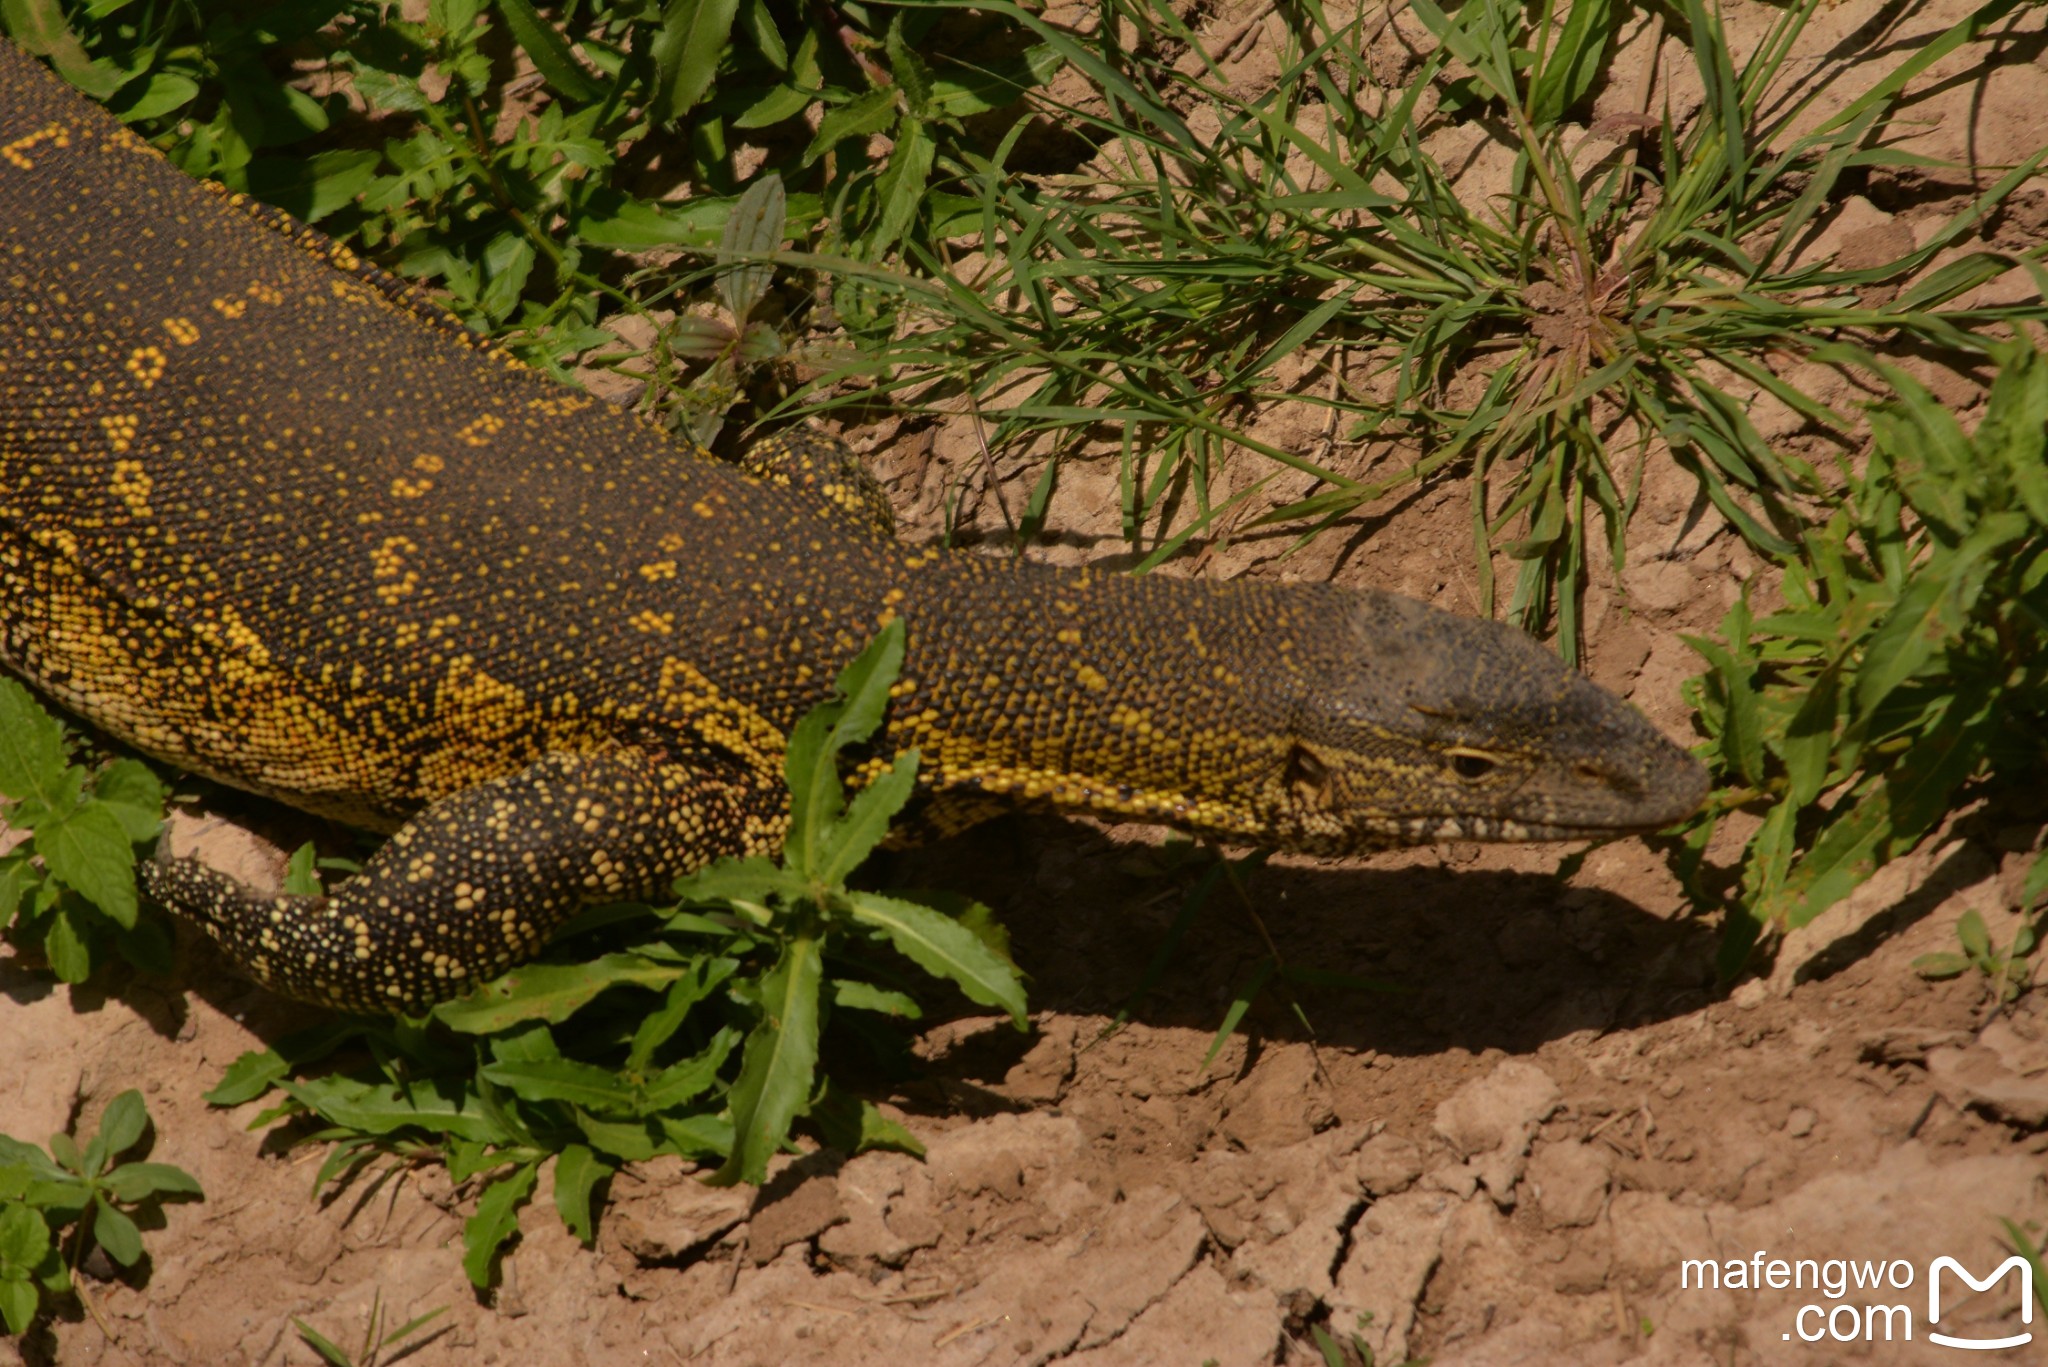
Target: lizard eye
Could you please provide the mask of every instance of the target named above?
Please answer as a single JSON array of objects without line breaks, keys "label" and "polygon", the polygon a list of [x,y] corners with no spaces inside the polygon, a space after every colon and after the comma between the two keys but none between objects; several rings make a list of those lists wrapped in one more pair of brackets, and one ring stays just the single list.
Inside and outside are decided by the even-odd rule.
[{"label": "lizard eye", "polygon": [[1461,751],[1452,753],[1451,766],[1456,774],[1465,779],[1474,780],[1484,777],[1498,765],[1492,757],[1469,751]]}]

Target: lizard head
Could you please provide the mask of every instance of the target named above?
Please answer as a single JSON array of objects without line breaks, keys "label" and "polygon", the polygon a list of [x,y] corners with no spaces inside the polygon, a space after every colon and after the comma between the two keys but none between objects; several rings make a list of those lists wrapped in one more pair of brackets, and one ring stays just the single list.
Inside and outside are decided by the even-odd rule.
[{"label": "lizard head", "polygon": [[1496,622],[1447,614],[1397,594],[1346,594],[1295,710],[1295,722],[1267,787],[1273,844],[1325,854],[1439,840],[1563,840],[1656,830],[1696,811],[1708,788],[1707,771],[1629,704],[1600,688],[1525,634]]}]

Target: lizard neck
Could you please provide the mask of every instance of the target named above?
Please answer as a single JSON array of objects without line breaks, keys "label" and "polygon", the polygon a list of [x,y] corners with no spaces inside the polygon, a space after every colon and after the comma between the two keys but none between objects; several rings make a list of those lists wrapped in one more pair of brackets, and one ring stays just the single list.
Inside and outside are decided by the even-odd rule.
[{"label": "lizard neck", "polygon": [[889,750],[920,749],[926,782],[939,793],[1001,795],[1117,818],[1159,821],[1222,836],[1253,839],[1270,831],[1298,708],[1315,673],[1317,605],[1334,592],[1174,579],[996,562],[961,556],[937,558],[918,574],[902,605],[910,626],[903,680],[890,716]]}]

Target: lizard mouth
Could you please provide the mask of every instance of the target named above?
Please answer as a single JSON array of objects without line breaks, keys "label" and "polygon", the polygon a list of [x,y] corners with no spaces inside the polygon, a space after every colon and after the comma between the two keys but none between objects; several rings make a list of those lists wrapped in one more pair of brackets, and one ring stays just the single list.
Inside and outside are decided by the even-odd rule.
[{"label": "lizard mouth", "polygon": [[1443,817],[1433,816],[1397,820],[1386,824],[1386,831],[1407,845],[1457,841],[1489,843],[1562,842],[1589,839],[1601,839],[1651,832],[1672,824],[1681,817],[1624,824],[1564,824],[1520,820],[1504,817],[1478,816]]},{"label": "lizard mouth", "polygon": [[1688,753],[1660,737],[1628,763],[1580,762],[1563,771],[1533,776],[1510,793],[1498,795],[1494,810],[1389,816],[1371,823],[1385,834],[1407,844],[1441,841],[1518,842],[1593,840],[1659,831],[1683,821],[1700,808],[1709,788],[1708,770]]}]

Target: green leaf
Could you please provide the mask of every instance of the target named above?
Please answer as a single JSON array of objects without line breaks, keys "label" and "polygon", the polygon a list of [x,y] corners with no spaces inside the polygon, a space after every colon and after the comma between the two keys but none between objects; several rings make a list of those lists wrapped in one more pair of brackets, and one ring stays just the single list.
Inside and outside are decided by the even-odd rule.
[{"label": "green leaf", "polygon": [[337,149],[310,155],[268,155],[251,160],[246,172],[249,192],[309,223],[318,222],[355,201],[376,179],[383,157],[377,151]]},{"label": "green leaf", "polygon": [[521,1063],[558,1061],[563,1057],[553,1032],[541,1024],[527,1024],[488,1040],[488,1047],[493,1060],[498,1063],[517,1064]]},{"label": "green leaf", "polygon": [[907,1020],[922,1019],[922,1009],[915,999],[904,993],[880,988],[859,980],[833,979],[830,985],[834,1007],[876,1012]]},{"label": "green leaf", "polygon": [[78,924],[78,914],[71,905],[60,905],[49,921],[42,947],[53,971],[60,981],[76,985],[87,981],[92,971],[92,940]]},{"label": "green leaf", "polygon": [[468,1140],[454,1140],[447,1144],[444,1151],[445,1164],[451,1181],[458,1184],[467,1182],[473,1177],[502,1165],[503,1157],[490,1146],[481,1142]]},{"label": "green leaf", "polygon": [[122,758],[113,762],[93,777],[91,787],[93,798],[106,805],[119,821],[131,842],[143,843],[155,838],[160,829],[167,790],[149,766],[135,759]]},{"label": "green leaf", "polygon": [[51,1246],[50,1232],[44,1217],[33,1208],[17,1200],[0,1200],[0,1268],[11,1266],[24,1272],[33,1269],[41,1263]]},{"label": "green leaf", "polygon": [[[0,21],[15,41],[32,53],[48,58],[61,76],[97,100],[105,102],[121,87],[122,78],[105,63],[92,61],[66,21],[58,0],[0,0]],[[0,719],[0,732],[5,730],[5,719]]]},{"label": "green leaf", "polygon": [[528,1101],[564,1101],[596,1111],[625,1111],[631,1109],[632,1097],[630,1091],[613,1072],[587,1064],[562,1059],[514,1063],[495,1063],[481,1068],[480,1075],[490,1082],[505,1087]]},{"label": "green leaf", "polygon": [[25,1280],[0,1277],[0,1321],[4,1321],[7,1332],[14,1335],[25,1335],[34,1322],[39,1306],[39,1298],[34,1285]]},{"label": "green leaf", "polygon": [[876,186],[881,205],[881,214],[877,225],[867,237],[870,244],[878,252],[891,247],[907,233],[926,197],[928,179],[935,153],[935,145],[927,127],[922,120],[906,114],[898,128],[895,145]]},{"label": "green leaf", "polygon": [[302,90],[279,82],[259,63],[244,57],[220,63],[217,75],[235,127],[251,148],[281,146],[325,130],[329,121],[325,106]]},{"label": "green leaf", "polygon": [[844,701],[814,708],[791,730],[785,757],[785,773],[792,795],[790,828],[785,841],[785,859],[790,867],[808,880],[822,864],[822,838],[844,809],[844,793],[838,776],[837,757],[843,748],[867,740],[881,724],[891,686],[899,673],[905,650],[902,619],[894,617],[837,677],[837,689]]},{"label": "green leaf", "polygon": [[1968,971],[1972,966],[1972,961],[1966,956],[1948,952],[1941,952],[1918,956],[1911,961],[1911,967],[1923,978],[1938,980],[1954,978]]},{"label": "green leaf", "polygon": [[149,1126],[146,1104],[139,1090],[129,1089],[118,1095],[103,1111],[98,1134],[107,1158],[116,1157],[140,1141]]},{"label": "green leaf", "polygon": [[1863,661],[1856,680],[1857,713],[1868,716],[1897,687],[1916,675],[1951,637],[1951,631],[1942,620],[1946,585],[1937,574],[1925,573],[1908,584],[1899,599],[1871,633],[1863,653]]},{"label": "green leaf", "polygon": [[317,852],[312,842],[305,842],[289,856],[282,889],[286,894],[317,899],[325,893],[316,870]]},{"label": "green leaf", "polygon": [[579,65],[568,43],[554,25],[541,17],[529,0],[496,0],[496,6],[515,40],[533,61],[535,69],[557,92],[577,103],[592,103],[603,97],[605,89]]},{"label": "green leaf", "polygon": [[847,893],[848,906],[855,919],[884,933],[897,950],[930,973],[953,981],[972,1002],[1006,1010],[1019,1030],[1026,1028],[1026,1002],[1018,972],[1013,965],[993,952],[974,931],[941,913],[909,901],[864,891]]},{"label": "green leaf", "polygon": [[1707,96],[1706,109],[1711,115],[1711,129],[1718,149],[1716,187],[1723,187],[1732,210],[1740,211],[1750,190],[1750,158],[1746,147],[1741,78],[1734,67],[1731,49],[1723,26],[1709,14],[1701,0],[1682,0],[1683,17],[1692,36],[1692,49]]},{"label": "green leaf", "polygon": [[[1603,57],[1617,23],[1611,0],[1573,0],[1568,18],[1529,93],[1528,117],[1539,129],[1556,122],[1590,94],[1600,74]],[[1531,148],[1531,155],[1541,155]]]},{"label": "green leaf", "polygon": [[1840,703],[1838,665],[1830,665],[1810,688],[1775,747],[1786,764],[1789,787],[1787,801],[1795,808],[1803,808],[1815,801],[1826,784],[1833,758]]},{"label": "green leaf", "polygon": [[495,237],[486,248],[484,258],[487,280],[478,302],[494,320],[508,319],[517,307],[536,260],[534,244],[523,236],[508,231]]},{"label": "green leaf", "polygon": [[1992,955],[1992,947],[1988,931],[1980,913],[1973,908],[1964,911],[1959,919],[1956,930],[1957,936],[1966,954],[1977,960],[1988,960]]},{"label": "green leaf", "polygon": [[636,954],[619,953],[578,964],[531,964],[516,968],[460,998],[440,1003],[431,1010],[434,1018],[455,1031],[471,1034],[490,1034],[530,1020],[555,1024],[566,1020],[605,991],[624,985],[659,988],[675,980],[680,970]]},{"label": "green leaf", "polygon": [[751,129],[768,127],[794,116],[810,106],[817,98],[817,92],[788,84],[773,86],[754,103],[749,106],[732,120],[733,126],[742,129]]},{"label": "green leaf", "polygon": [[1879,850],[1893,833],[1890,803],[1883,793],[1883,785],[1870,779],[1842,798],[1836,808],[1838,813],[1787,877],[1783,887],[1769,905],[1756,908],[1759,919],[1767,921],[1781,917],[1788,929],[1798,929],[1859,886],[1879,862]]},{"label": "green leaf", "polygon": [[146,916],[138,918],[136,925],[127,931],[115,931],[114,944],[117,952],[132,966],[144,972],[164,976],[171,974],[175,968],[174,942],[168,918]]},{"label": "green leaf", "polygon": [[286,1076],[294,1065],[303,1065],[325,1057],[344,1044],[360,1038],[367,1029],[361,1021],[341,1020],[328,1022],[281,1040],[276,1048],[245,1052],[225,1070],[221,1079],[203,1098],[215,1106],[234,1106],[254,1100],[269,1091],[277,1080]]},{"label": "green leaf", "polygon": [[[376,1346],[380,1348],[388,1347],[405,1339],[447,1311],[448,1306],[444,1305],[417,1316],[383,1335]],[[397,1361],[396,1357],[383,1360],[388,1363]]]},{"label": "green leaf", "polygon": [[908,1129],[881,1113],[873,1103],[864,1098],[858,1098],[829,1085],[810,1113],[810,1117],[827,1145],[850,1155],[880,1148],[924,1157],[925,1148]]},{"label": "green leaf", "polygon": [[907,112],[912,118],[921,120],[926,116],[932,95],[932,77],[916,50],[904,40],[902,32],[903,13],[899,11],[893,16],[885,33],[884,46],[891,72],[904,96]]},{"label": "green leaf", "polygon": [[756,178],[735,203],[723,229],[718,256],[722,268],[718,280],[719,293],[736,320],[744,321],[766,293],[774,275],[774,263],[749,259],[774,253],[781,247],[786,232],[787,200],[779,174],[770,172]]},{"label": "green leaf", "polygon": [[58,779],[67,767],[61,726],[18,681],[0,675],[0,794],[18,801],[33,798],[49,803]]},{"label": "green leaf", "polygon": [[649,114],[659,123],[671,122],[693,108],[710,89],[720,57],[729,40],[739,0],[667,0],[660,29],[651,46],[657,70],[656,86],[649,102]]},{"label": "green leaf", "polygon": [[713,1185],[758,1184],[764,1179],[769,1158],[781,1148],[792,1122],[808,1101],[816,1065],[822,971],[820,943],[810,936],[796,935],[785,941],[777,964],[759,983],[763,1017],[747,1035],[740,1073],[727,1095],[735,1128],[729,1158],[708,1181]]},{"label": "green leaf", "polygon": [[683,903],[693,905],[738,901],[761,902],[772,896],[793,900],[806,894],[809,884],[804,878],[761,856],[750,856],[742,858],[726,858],[677,880],[672,893]]},{"label": "green leaf", "polygon": [[4,930],[17,914],[23,896],[35,886],[36,876],[28,860],[20,854],[0,860],[0,930]]},{"label": "green leaf", "polygon": [[855,138],[864,138],[888,128],[897,118],[897,95],[895,89],[884,87],[869,92],[826,113],[799,164],[806,168],[841,142]]},{"label": "green leaf", "polygon": [[203,1199],[203,1192],[195,1178],[174,1165],[154,1162],[135,1162],[119,1166],[105,1176],[101,1186],[121,1201],[135,1203],[154,1197],[188,1196]]},{"label": "green leaf", "polygon": [[2044,451],[2048,451],[2048,365],[2030,345],[2014,344],[1997,349],[1999,365],[1989,392],[1987,409],[1972,440],[1979,457],[1988,469],[2002,470],[2037,526],[2048,526],[2048,468],[2044,468]]},{"label": "green leaf", "polygon": [[75,1138],[62,1132],[51,1135],[48,1142],[50,1153],[66,1172],[82,1176],[90,1176],[83,1155]]},{"label": "green leaf", "polygon": [[1723,754],[1747,784],[1757,786],[1763,782],[1763,744],[1757,694],[1753,685],[1754,665],[1740,660],[1716,642],[1686,635],[1683,640],[1710,663],[1724,700],[1721,743]]},{"label": "green leaf", "polygon": [[[33,1145],[0,1133],[0,1164],[26,1172],[36,1182],[61,1182],[70,1180],[65,1169],[58,1164],[51,1155]],[[65,1137],[75,1153],[76,1144]]]},{"label": "green leaf", "polygon": [[402,73],[384,70],[358,61],[354,67],[353,82],[356,91],[374,108],[394,113],[417,113],[426,109],[428,101],[417,81]]},{"label": "green leaf", "polygon": [[680,205],[654,205],[609,188],[592,191],[575,221],[578,238],[589,245],[627,251],[677,245],[707,247],[715,244],[735,201],[713,196],[700,196]]},{"label": "green leaf", "polygon": [[657,1118],[657,1125],[666,1138],[666,1147],[680,1156],[696,1158],[723,1157],[730,1153],[733,1141],[733,1128],[729,1121],[721,1117],[699,1113],[680,1117],[664,1115]]},{"label": "green leaf", "polygon": [[668,1041],[687,1018],[691,1010],[737,970],[739,963],[734,958],[699,956],[691,962],[687,971],[672,983],[661,1007],[643,1018],[635,1029],[625,1066],[629,1072],[644,1073],[649,1066],[655,1051]]},{"label": "green leaf", "polygon": [[891,821],[909,799],[914,788],[920,760],[919,751],[913,748],[900,754],[894,764],[855,795],[842,816],[828,827],[819,843],[818,867],[813,875],[826,885],[838,885],[864,862],[887,835]]},{"label": "green leaf", "polygon": [[2032,910],[2048,892],[2048,848],[2034,856],[2023,881],[2021,896],[2021,911]]},{"label": "green leaf", "polygon": [[710,360],[720,357],[733,345],[738,335],[730,324],[719,318],[685,316],[674,321],[666,331],[668,345],[675,354],[695,359]]},{"label": "green leaf", "polygon": [[463,1267],[475,1287],[488,1290],[494,1280],[499,1255],[504,1244],[518,1229],[517,1212],[531,1196],[537,1177],[537,1162],[528,1162],[515,1167],[510,1173],[491,1182],[480,1195],[476,1214],[465,1223]]},{"label": "green leaf", "polygon": [[606,1121],[577,1110],[573,1113],[577,1128],[595,1149],[628,1162],[643,1162],[653,1157],[660,1147],[659,1127],[645,1119],[630,1121]]},{"label": "green leaf", "polygon": [[278,1079],[277,1087],[333,1125],[368,1135],[389,1135],[411,1127],[458,1138],[503,1143],[511,1138],[485,1115],[462,1081],[444,1077],[419,1078],[404,1088],[385,1082],[370,1083],[335,1074],[301,1079]]},{"label": "green leaf", "polygon": [[1015,103],[1030,87],[1045,84],[1064,63],[1052,45],[1038,44],[1015,57],[995,59],[975,70],[952,71],[933,80],[927,114],[936,118],[964,118]]},{"label": "green leaf", "polygon": [[717,1080],[719,1072],[740,1038],[739,1033],[728,1026],[717,1032],[705,1050],[666,1069],[646,1084],[636,1106],[640,1114],[652,1114],[669,1110],[687,1103],[710,1088]]},{"label": "green leaf", "polygon": [[131,1218],[103,1199],[94,1200],[93,1238],[115,1262],[124,1267],[134,1267],[144,1255],[140,1232]]},{"label": "green leaf", "polygon": [[554,1175],[554,1197],[557,1210],[567,1229],[588,1248],[594,1241],[593,1192],[598,1183],[611,1175],[615,1168],[598,1158],[585,1144],[572,1143],[566,1146],[557,1157]]},{"label": "green leaf", "polygon": [[191,103],[200,93],[199,84],[186,76],[173,72],[157,72],[138,87],[134,97],[116,101],[110,106],[124,122],[139,122],[159,118]]},{"label": "green leaf", "polygon": [[772,326],[757,320],[748,324],[739,341],[737,353],[742,360],[757,363],[767,361],[784,354],[782,339]]},{"label": "green leaf", "polygon": [[1763,824],[1750,842],[1744,863],[1743,888],[1745,899],[1755,906],[1767,903],[1784,885],[1795,848],[1795,825],[1800,809],[1789,802],[1780,802],[1772,807]]},{"label": "green leaf", "polygon": [[790,54],[765,0],[741,0],[738,16],[739,22],[753,41],[757,51],[778,71],[787,72],[790,67]]},{"label": "green leaf", "polygon": [[123,928],[133,928],[138,908],[132,844],[118,817],[104,805],[91,804],[79,807],[55,821],[42,823],[35,832],[35,847],[53,876],[79,893]]},{"label": "green leaf", "polygon": [[886,1150],[899,1152],[922,1158],[926,1151],[924,1146],[907,1128],[884,1114],[871,1102],[864,1098],[860,1102],[860,1124],[857,1142],[853,1151],[857,1153],[872,1150]]}]

